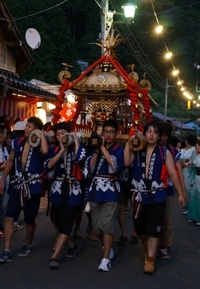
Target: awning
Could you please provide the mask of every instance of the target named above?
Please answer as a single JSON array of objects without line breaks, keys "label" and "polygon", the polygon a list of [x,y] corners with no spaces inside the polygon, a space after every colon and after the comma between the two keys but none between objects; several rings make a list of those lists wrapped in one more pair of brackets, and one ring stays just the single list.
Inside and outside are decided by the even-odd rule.
[{"label": "awning", "polygon": [[14,96],[14,94],[17,95],[23,95],[21,96],[36,98],[41,99],[41,101],[47,101],[52,102],[56,101],[56,94],[53,93],[48,90],[44,89],[41,88],[26,80],[22,78],[17,74],[13,72],[5,70],[0,68],[0,99],[9,98],[11,94]]},{"label": "awning", "polygon": [[37,100],[31,99],[27,99],[26,97],[26,100],[22,100],[18,101],[9,99],[2,99],[0,102],[0,116],[7,116],[12,118],[15,119],[19,118],[20,119],[28,118],[36,115],[37,105]]}]

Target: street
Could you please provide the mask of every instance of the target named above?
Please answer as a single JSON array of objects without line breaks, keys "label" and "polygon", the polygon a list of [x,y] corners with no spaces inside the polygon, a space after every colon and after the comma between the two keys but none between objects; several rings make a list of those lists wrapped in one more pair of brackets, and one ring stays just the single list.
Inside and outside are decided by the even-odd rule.
[{"label": "street", "polygon": [[[91,241],[86,233],[87,219],[84,212],[81,227],[81,231],[83,238],[76,240],[79,249],[75,258],[65,258],[65,251],[62,252],[61,265],[60,270],[50,270],[48,267],[54,241],[54,230],[49,218],[46,215],[46,199],[43,197],[39,214],[37,220],[37,229],[35,238],[33,244],[34,253],[27,257],[18,257],[17,252],[22,247],[25,234],[25,230],[18,231],[14,234],[12,255],[13,253],[13,262],[0,265],[0,286],[4,289],[72,289],[99,289],[103,288],[130,289],[198,289],[200,288],[200,227],[187,221],[187,217],[182,215],[177,200],[175,200],[174,213],[174,244],[170,250],[172,256],[172,260],[161,260],[159,257],[156,262],[156,271],[154,275],[145,275],[143,272],[143,256],[141,244],[133,245],[128,243],[124,246],[118,246],[115,241],[114,248],[115,252],[115,257],[112,262],[112,269],[108,272],[102,273],[97,270],[102,257],[102,247],[98,241]],[[130,238],[132,223],[131,212],[126,213],[128,238]],[[120,236],[119,225],[116,223],[116,231],[115,240]],[[4,241],[1,237],[0,244],[0,250],[4,250]],[[19,222],[23,225],[23,219]]]}]

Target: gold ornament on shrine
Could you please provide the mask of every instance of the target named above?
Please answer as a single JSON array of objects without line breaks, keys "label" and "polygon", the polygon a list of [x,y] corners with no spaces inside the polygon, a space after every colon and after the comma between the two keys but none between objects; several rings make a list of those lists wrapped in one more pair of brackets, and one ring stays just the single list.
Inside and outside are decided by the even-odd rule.
[{"label": "gold ornament on shrine", "polygon": [[73,67],[72,68],[74,67],[66,63],[62,63],[63,66],[65,66],[65,69],[61,71],[58,75],[58,79],[61,84],[62,84],[64,79],[69,79],[71,76],[71,74],[68,70],[69,67]]}]

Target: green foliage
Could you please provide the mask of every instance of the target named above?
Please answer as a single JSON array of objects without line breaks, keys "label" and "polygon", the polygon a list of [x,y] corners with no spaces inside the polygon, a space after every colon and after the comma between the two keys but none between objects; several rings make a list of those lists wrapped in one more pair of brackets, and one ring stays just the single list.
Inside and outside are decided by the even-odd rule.
[{"label": "green foliage", "polygon": [[[29,79],[36,78],[42,81],[52,84],[58,83],[57,74],[63,69],[62,62],[67,63],[73,66],[71,72],[74,78],[80,74],[80,69],[77,63],[77,53],[73,43],[73,39],[71,33],[66,13],[66,5],[54,6],[56,5],[58,1],[49,0],[41,1],[35,0],[30,2],[28,1],[26,6],[21,0],[17,6],[15,1],[10,1],[9,3],[10,11],[14,13],[14,18],[16,19],[16,23],[23,36],[27,29],[31,27],[35,28],[40,33],[41,39],[41,44],[38,49],[31,51],[31,53],[34,59],[34,64],[27,68],[23,73],[23,77]],[[20,19],[22,16],[29,16],[29,17]],[[46,9],[45,13],[39,13]],[[52,9],[48,10],[47,9],[56,6]]]}]

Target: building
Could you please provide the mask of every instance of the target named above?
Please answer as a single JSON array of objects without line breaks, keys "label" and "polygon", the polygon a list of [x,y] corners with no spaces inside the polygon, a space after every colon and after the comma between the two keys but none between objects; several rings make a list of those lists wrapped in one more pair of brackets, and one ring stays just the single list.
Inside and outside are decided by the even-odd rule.
[{"label": "building", "polygon": [[10,130],[18,120],[22,120],[31,116],[36,115],[37,111],[37,102],[40,101],[54,103],[56,100],[56,94],[44,89],[43,89],[20,77],[20,73],[29,65],[33,64],[33,59],[29,51],[29,48],[20,33],[9,11],[5,1],[0,0],[0,123],[4,123]]}]

